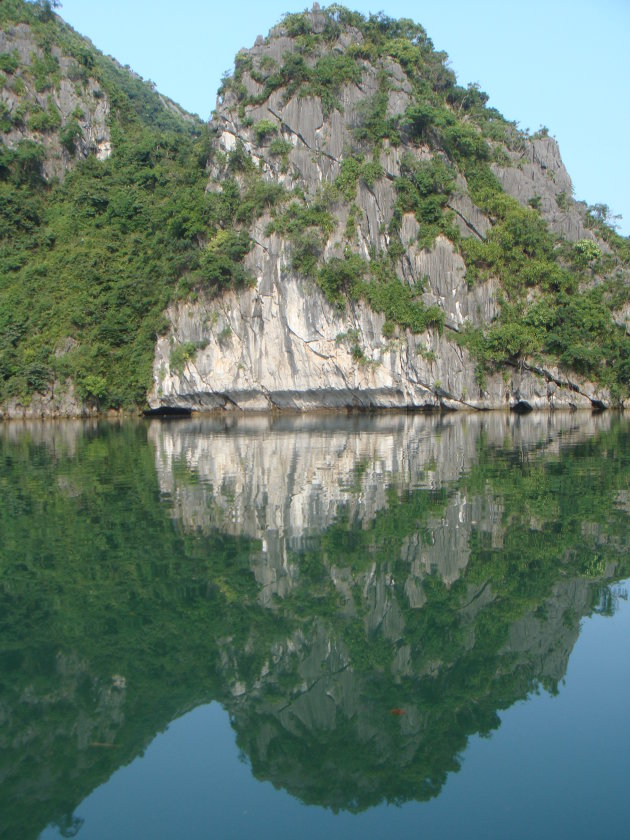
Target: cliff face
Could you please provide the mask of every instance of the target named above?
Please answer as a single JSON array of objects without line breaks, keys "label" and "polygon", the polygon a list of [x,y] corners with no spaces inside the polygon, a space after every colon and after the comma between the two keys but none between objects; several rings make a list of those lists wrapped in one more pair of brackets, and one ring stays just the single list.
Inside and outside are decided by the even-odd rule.
[{"label": "cliff face", "polygon": [[[252,290],[225,295],[219,300],[202,297],[198,301],[173,304],[167,311],[169,332],[157,340],[154,368],[154,384],[148,398],[151,408],[264,410],[268,409],[367,408],[586,408],[607,406],[611,398],[607,390],[578,376],[568,374],[555,367],[533,368],[526,364],[488,376],[482,388],[477,381],[475,360],[447,334],[433,329],[417,335],[407,331],[392,339],[383,337],[384,316],[361,302],[341,312],[331,306],[313,283],[294,276],[283,277],[282,243],[266,241],[260,247],[261,282]],[[483,306],[489,310],[497,305],[489,284],[484,291],[467,292],[463,278],[453,271],[445,271],[437,282],[430,282],[430,294],[441,297],[457,318],[463,307]],[[182,369],[174,369],[170,362],[174,346],[192,344],[199,347]],[[442,248],[455,265],[457,259],[444,239],[427,258],[438,256]],[[281,253],[272,253],[276,243]]]},{"label": "cliff face", "polygon": [[[316,9],[300,17],[299,29],[291,18],[237,57],[235,77],[221,92],[213,121],[218,151],[209,163],[208,193],[219,194],[228,179],[235,180],[243,197],[251,193],[252,170],[265,185],[276,185],[287,194],[288,208],[267,206],[250,222],[251,248],[244,261],[253,285],[219,295],[202,291],[192,300],[176,302],[167,309],[168,331],[157,340],[149,404],[154,408],[233,409],[375,407],[600,407],[610,402],[610,391],[574,372],[564,371],[551,359],[533,361],[532,354],[518,354],[480,376],[478,360],[458,338],[470,328],[485,328],[499,316],[505,293],[501,275],[490,271],[472,283],[461,242],[469,238],[485,244],[498,219],[476,205],[465,174],[473,171],[442,137],[427,131],[414,137],[409,118],[428,96],[419,76],[386,51],[371,59],[364,32],[348,24],[333,30],[330,15]],[[488,167],[506,193],[525,207],[534,206],[549,230],[569,243],[597,241],[587,224],[585,209],[571,200],[571,183],[553,138],[517,136],[513,127],[502,125],[503,141],[488,141],[491,158]],[[367,294],[340,298],[325,292],[316,272],[303,269],[303,248],[310,246],[320,267],[345,263],[354,254],[357,270],[383,260],[414,301],[442,318],[417,329],[395,319],[392,306],[374,304]],[[451,180],[433,210],[400,200],[410,180],[418,181],[432,167],[448,167]],[[312,81],[326,62],[339,65],[340,82],[325,87]],[[330,224],[323,233],[303,216],[305,207],[330,213]],[[398,126],[372,144],[366,137],[377,109],[383,125]],[[312,80],[300,87],[284,69],[289,65],[295,75],[302,72]],[[358,56],[344,77],[341,61],[351,55]],[[187,347],[185,363],[175,351]],[[250,169],[233,164],[243,157]],[[611,252],[605,242],[596,247]],[[538,294],[531,288],[529,302]]]},{"label": "cliff face", "polygon": [[576,203],[557,145],[544,131],[530,137],[505,120],[475,85],[462,88],[420,25],[379,15],[366,18],[336,5],[286,17],[268,36],[237,55],[233,77],[224,78],[211,124],[204,126],[69,28],[45,3],[6,0],[0,7],[0,277],[0,418],[99,414],[108,409],[208,409],[245,410],[337,408],[586,408],[625,404],[630,394],[630,242],[606,226],[602,211]]},{"label": "cliff face", "polygon": [[45,50],[27,24],[19,23],[0,30],[0,54],[4,54],[7,72],[0,90],[0,107],[2,112],[4,143],[10,148],[16,148],[21,141],[41,143],[44,150],[42,168],[45,179],[63,178],[76,160],[94,154],[100,160],[108,159],[112,148],[109,122],[110,100],[98,80],[91,75],[89,67],[63,52],[56,44]]}]

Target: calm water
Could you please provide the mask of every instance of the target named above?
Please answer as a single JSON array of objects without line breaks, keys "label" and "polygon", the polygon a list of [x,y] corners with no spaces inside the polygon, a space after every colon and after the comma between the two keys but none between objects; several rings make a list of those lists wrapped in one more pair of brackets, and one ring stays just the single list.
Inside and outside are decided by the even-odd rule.
[{"label": "calm water", "polygon": [[317,416],[293,419],[194,420],[122,424],[10,424],[0,428],[0,838],[27,838],[324,837],[512,838],[630,836],[630,804],[628,796],[630,664],[630,422],[610,413],[513,416]]}]

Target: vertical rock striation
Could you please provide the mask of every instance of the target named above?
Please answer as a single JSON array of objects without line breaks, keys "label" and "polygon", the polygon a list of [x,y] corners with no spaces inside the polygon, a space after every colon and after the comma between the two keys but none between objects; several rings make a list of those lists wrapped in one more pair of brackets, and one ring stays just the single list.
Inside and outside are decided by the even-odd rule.
[{"label": "vertical rock striation", "polygon": [[[317,10],[289,19],[237,56],[235,76],[221,89],[212,123],[216,149],[209,162],[208,193],[220,193],[227,180],[235,180],[244,197],[257,177],[260,191],[274,184],[282,193],[284,227],[278,223],[280,207],[266,207],[250,221],[251,248],[244,261],[252,286],[217,294],[215,288],[171,305],[166,313],[169,328],[157,341],[149,402],[152,408],[251,410],[335,408],[587,408],[610,403],[610,391],[550,364],[534,364],[525,356],[481,377],[476,360],[457,338],[469,328],[491,324],[501,311],[501,278],[493,275],[471,285],[458,240],[485,241],[495,222],[474,202],[462,167],[450,167],[456,178],[442,202],[452,224],[426,242],[425,216],[400,206],[401,175],[426,162],[452,166],[447,153],[434,142],[412,139],[404,131],[419,101],[419,81],[391,48],[372,59],[361,29],[348,23],[336,25],[329,12]],[[585,208],[571,200],[571,182],[552,137],[522,137],[510,126],[512,142],[499,153],[490,168],[505,192],[526,207],[534,202],[551,231],[571,242],[597,239],[585,226]],[[304,270],[297,253],[307,240],[324,267],[355,254],[367,265],[389,257],[396,275],[418,304],[438,312],[443,322],[416,331],[402,323],[393,326],[388,310],[373,306],[363,297],[331,300],[313,273]],[[301,206],[324,209],[331,221],[323,236],[313,222],[296,231]],[[365,141],[376,113],[384,125],[399,127],[374,143]],[[187,348],[185,364],[176,349]]]}]

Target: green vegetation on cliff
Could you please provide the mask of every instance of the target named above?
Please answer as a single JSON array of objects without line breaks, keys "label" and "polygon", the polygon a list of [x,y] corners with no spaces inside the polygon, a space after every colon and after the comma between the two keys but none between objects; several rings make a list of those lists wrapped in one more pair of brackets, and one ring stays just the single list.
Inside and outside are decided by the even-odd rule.
[{"label": "green vegetation on cliff", "polygon": [[[238,54],[233,75],[223,79],[219,94],[237,103],[240,122],[246,129],[251,109],[263,105],[279,90],[285,103],[294,98],[320,97],[324,118],[333,110],[343,111],[343,86],[376,84],[377,92],[365,97],[356,110],[360,122],[354,125],[355,149],[346,149],[335,182],[285,208],[268,229],[287,235],[293,247],[293,267],[298,273],[315,278],[330,301],[340,306],[363,296],[375,309],[387,312],[388,324],[419,331],[444,321],[423,306],[421,288],[411,289],[398,280],[408,249],[399,240],[404,215],[412,213],[419,227],[415,245],[430,250],[439,234],[448,238],[465,260],[469,285],[491,278],[500,280],[500,314],[493,323],[465,331],[457,337],[477,361],[478,382],[483,386],[487,372],[529,360],[542,364],[555,364],[605,385],[614,401],[628,396],[630,385],[630,339],[611,315],[628,301],[629,246],[607,223],[604,205],[582,219],[608,246],[607,254],[591,239],[572,244],[551,232],[541,214],[540,196],[523,206],[504,192],[492,166],[516,166],[519,153],[531,139],[487,105],[488,96],[475,85],[459,87],[443,53],[435,50],[423,27],[409,20],[394,20],[381,13],[365,17],[335,4],[316,12],[287,15],[270,37],[289,37],[293,43],[280,61],[245,51]],[[355,203],[359,183],[371,189],[385,177],[393,181],[397,199],[387,229],[386,253],[372,253],[368,264],[355,238],[359,208]],[[454,195],[463,190],[489,221],[488,234],[462,235],[450,203]],[[345,204],[346,209],[345,256],[323,257]],[[384,171],[385,151],[403,145],[397,175]],[[392,113],[387,100],[393,91],[404,92],[408,103],[401,113]],[[345,52],[339,53],[340,36],[346,35]],[[395,307],[383,305],[393,295],[399,302]],[[281,126],[268,122],[275,135]],[[252,81],[261,87],[252,94]]]},{"label": "green vegetation on cliff", "polygon": [[[609,388],[613,398],[620,399],[628,395],[630,386],[630,341],[624,329],[613,323],[612,312],[628,300],[628,283],[606,270],[627,263],[621,242],[616,242],[618,257],[603,257],[600,247],[592,240],[581,240],[573,245],[552,236],[537,210],[522,207],[515,199],[505,195],[491,172],[475,168],[468,174],[472,197],[494,222],[485,241],[469,238],[460,243],[468,268],[468,279],[471,284],[489,277],[500,277],[504,297],[499,320],[483,329],[468,330],[460,339],[479,361],[478,376],[482,382],[487,370],[505,363],[514,364],[525,358],[550,359]],[[592,282],[598,273],[602,275],[597,282]]]},{"label": "green vegetation on cliff", "polygon": [[[240,134],[228,151],[215,141],[216,120],[209,128],[158,94],[151,85],[102,55],[54,14],[51,3],[2,0],[0,15],[2,30],[33,44],[28,60],[16,47],[0,54],[0,406],[14,399],[27,404],[34,393],[73,386],[79,398],[105,408],[143,405],[150,385],[156,336],[166,327],[163,312],[172,299],[241,288],[253,282],[243,262],[251,247],[252,225],[266,215],[267,229],[288,239],[293,271],[316,282],[330,301],[341,309],[361,298],[386,315],[385,336],[444,327],[444,311],[426,304],[422,284],[402,280],[411,247],[430,250],[438,236],[447,237],[466,262],[468,284],[498,279],[500,312],[495,322],[461,331],[457,338],[476,358],[480,386],[489,371],[529,363],[560,366],[604,385],[614,400],[628,397],[630,385],[630,338],[611,314],[627,305],[630,245],[609,226],[606,206],[597,204],[583,219],[597,237],[571,244],[549,231],[537,195],[525,207],[502,191],[495,167],[515,166],[515,155],[531,140],[487,104],[488,96],[475,85],[459,86],[443,52],[437,51],[421,25],[380,14],[365,17],[335,4],[317,12],[287,15],[269,38],[283,37],[291,45],[277,58],[244,50],[236,56],[234,75],[224,78],[219,92]],[[344,92],[364,82],[371,79],[356,110],[351,144],[317,190],[303,189],[292,165],[294,138],[274,113],[260,114],[271,97],[319,100],[325,121],[344,111]],[[376,195],[384,183],[393,185],[396,200],[379,232],[370,230],[371,244],[361,240],[361,191]],[[486,235],[461,231],[453,199],[465,195],[490,224]],[[412,243],[400,238],[410,215],[418,226]],[[89,131],[99,120],[108,140],[99,144]],[[573,203],[560,192],[558,209]],[[208,185],[208,169],[219,175]],[[405,104],[392,109],[391,96]]]},{"label": "green vegetation on cliff", "polygon": [[[21,116],[31,134],[0,145],[0,402],[45,390],[55,381],[73,380],[81,397],[115,407],[143,404],[150,377],[155,338],[163,323],[163,312],[181,278],[202,269],[200,242],[211,228],[210,203],[204,200],[205,168],[210,146],[207,129],[199,122],[166,103],[152,87],[102,55],[53,15],[23,0],[6,0],[0,8],[1,27],[21,24],[46,63],[38,83],[39,64],[12,61],[4,83],[15,88],[18,82],[27,91],[44,86],[49,90],[48,111],[35,110],[35,99],[22,96],[29,109]],[[71,118],[64,126],[54,96],[61,82],[58,51],[76,68],[74,84],[85,97],[95,87],[110,103],[111,156],[105,160],[73,155],[79,127]],[[54,130],[67,154],[65,179],[44,178],[42,169]]]}]

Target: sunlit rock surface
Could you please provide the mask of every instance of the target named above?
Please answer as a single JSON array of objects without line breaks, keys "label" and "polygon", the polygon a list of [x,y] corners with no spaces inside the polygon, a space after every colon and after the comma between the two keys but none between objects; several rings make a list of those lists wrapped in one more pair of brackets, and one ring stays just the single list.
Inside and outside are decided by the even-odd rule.
[{"label": "sunlit rock surface", "polygon": [[[406,213],[399,234],[406,252],[396,265],[400,280],[421,292],[425,304],[440,306],[446,319],[442,336],[434,328],[416,335],[398,326],[390,337],[382,334],[386,316],[372,311],[365,302],[348,303],[342,308],[331,306],[315,282],[303,279],[293,268],[290,239],[268,231],[271,215],[260,217],[251,228],[253,246],[244,263],[255,283],[252,289],[173,303],[167,311],[168,330],[157,340],[149,402],[152,408],[250,410],[360,407],[369,408],[587,408],[609,404],[611,395],[576,375],[568,377],[525,365],[488,376],[481,386],[475,375],[476,362],[455,340],[456,333],[470,326],[490,323],[500,312],[498,278],[468,287],[464,262],[450,241],[440,234],[430,249],[421,249],[417,242],[419,227],[413,213]],[[327,110],[318,96],[288,95],[284,87],[273,91],[263,103],[242,105],[230,89],[218,100],[212,123],[219,152],[209,164],[208,190],[217,191],[226,177],[237,177],[228,169],[224,155],[239,147],[260,169],[263,179],[312,197],[322,185],[332,185],[349,155],[365,152],[355,136],[368,104],[378,90],[379,68],[362,60],[360,81],[342,85],[337,106]],[[520,148],[509,152],[508,165],[492,165],[505,191],[525,205],[538,196],[542,214],[552,230],[572,241],[595,236],[584,225],[585,207],[559,199],[572,196],[572,187],[555,139],[542,137],[523,140]],[[323,250],[323,260],[342,256],[347,248],[367,259],[386,252],[397,195],[393,178],[400,176],[403,154],[424,161],[434,154],[428,146],[408,144],[393,146],[385,139],[378,158],[386,174],[369,186],[360,180],[355,197],[356,233],[350,244],[346,232],[350,205],[339,200],[333,209],[335,227]],[[258,96],[264,87],[251,76],[267,62],[281,62],[300,47],[281,24],[237,58],[244,69],[240,82],[251,96]],[[465,178],[460,173],[448,204],[461,235],[485,239],[491,222],[471,200]],[[401,116],[412,101],[412,87],[400,64],[388,57],[381,69],[388,77],[387,117]],[[286,161],[256,137],[256,126],[264,121],[276,127],[276,137],[289,144]],[[362,40],[361,33],[349,26],[328,46],[335,54]],[[172,349],[188,344],[199,348],[183,367],[171,364]],[[312,31],[320,31],[316,9],[308,15]],[[317,51],[306,59],[311,65],[319,58]]]}]

